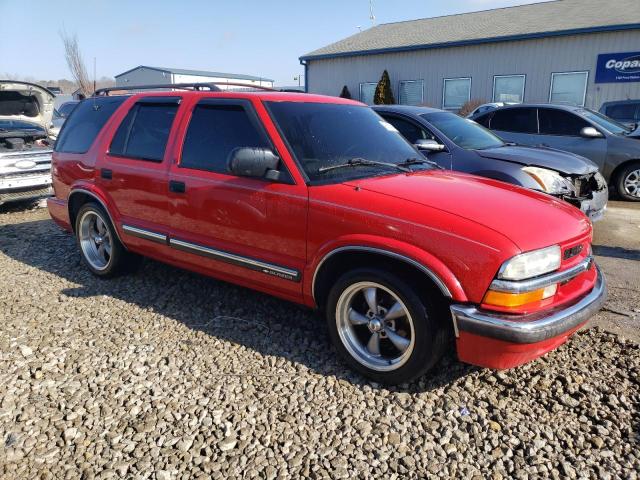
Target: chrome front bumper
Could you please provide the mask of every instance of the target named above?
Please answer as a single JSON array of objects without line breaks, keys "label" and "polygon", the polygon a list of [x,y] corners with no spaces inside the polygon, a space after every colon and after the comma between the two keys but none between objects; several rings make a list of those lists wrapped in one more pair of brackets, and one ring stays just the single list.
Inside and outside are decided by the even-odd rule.
[{"label": "chrome front bumper", "polygon": [[597,277],[593,290],[572,305],[526,315],[510,315],[478,310],[476,307],[468,305],[454,305],[450,307],[452,313],[456,334],[461,331],[514,343],[525,344],[536,343],[553,338],[573,329],[585,322],[598,311],[605,302],[607,294],[606,281],[600,269],[596,265]]}]

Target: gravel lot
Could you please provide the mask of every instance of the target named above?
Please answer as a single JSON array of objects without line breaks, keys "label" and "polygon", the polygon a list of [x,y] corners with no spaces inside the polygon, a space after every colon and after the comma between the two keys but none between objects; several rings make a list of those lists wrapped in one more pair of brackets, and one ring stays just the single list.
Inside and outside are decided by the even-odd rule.
[{"label": "gravel lot", "polygon": [[95,280],[81,264],[73,239],[59,230],[48,218],[47,211],[0,207],[0,392],[0,478],[153,478],[157,479],[226,478],[370,477],[393,478],[437,476],[463,478],[637,478],[640,470],[640,345],[635,341],[639,317],[640,246],[598,247],[606,274],[611,274],[612,300],[594,322],[601,326],[578,334],[558,350],[530,364],[503,373],[477,369],[445,357],[436,374],[391,390],[365,381],[337,362],[322,321],[304,309],[266,296],[149,261],[135,275],[110,281]]}]

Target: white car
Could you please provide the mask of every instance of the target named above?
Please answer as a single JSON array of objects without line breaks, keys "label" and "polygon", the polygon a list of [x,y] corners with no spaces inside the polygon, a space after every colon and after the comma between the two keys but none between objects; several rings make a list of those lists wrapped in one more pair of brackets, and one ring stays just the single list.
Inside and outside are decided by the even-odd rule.
[{"label": "white car", "polygon": [[486,103],[479,106],[471,112],[471,113],[467,115],[467,118],[471,118],[472,116],[502,107],[506,105],[510,105],[517,104],[514,102],[489,102],[491,103]]},{"label": "white car", "polygon": [[54,94],[44,87],[29,83],[10,80],[0,80],[0,205],[7,202],[41,197],[51,195],[51,160],[53,141],[48,130],[52,118],[53,110]]}]

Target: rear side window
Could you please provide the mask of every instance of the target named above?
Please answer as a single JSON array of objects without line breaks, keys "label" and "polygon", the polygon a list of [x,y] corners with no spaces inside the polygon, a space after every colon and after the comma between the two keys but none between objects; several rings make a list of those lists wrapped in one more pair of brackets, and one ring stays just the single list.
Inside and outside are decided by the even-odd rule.
[{"label": "rear side window", "polygon": [[178,106],[177,102],[164,103],[158,102],[149,103],[139,102],[134,105],[120,125],[112,141],[109,152],[112,155],[157,162],[161,162],[164,157],[164,153],[171,128]]},{"label": "rear side window", "polygon": [[183,146],[180,167],[196,169],[228,174],[228,160],[231,152],[237,148],[246,147],[272,148],[265,134],[259,129],[243,106],[227,104],[200,104],[195,107],[188,128]]},{"label": "rear side window", "polygon": [[493,115],[493,111],[488,113],[484,114],[474,119],[475,122],[487,128],[490,128],[490,121]]},{"label": "rear side window", "polygon": [[495,111],[490,122],[490,128],[494,130],[498,130],[510,132],[537,134],[537,120],[536,109],[532,108],[514,108]]},{"label": "rear side window", "polygon": [[55,144],[55,151],[63,153],[86,153],[89,149],[107,121],[118,107],[125,101],[126,97],[121,96],[119,97],[93,97],[85,100],[78,104],[73,110],[66,121]]},{"label": "rear side window", "polygon": [[562,110],[539,108],[540,133],[548,135],[573,136],[579,136],[582,128],[590,126],[590,124],[575,114]]}]

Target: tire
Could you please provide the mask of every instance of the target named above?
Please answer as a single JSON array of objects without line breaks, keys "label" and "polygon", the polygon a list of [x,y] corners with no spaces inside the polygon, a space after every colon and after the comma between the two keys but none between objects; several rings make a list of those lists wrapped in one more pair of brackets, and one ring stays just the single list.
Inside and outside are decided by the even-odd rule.
[{"label": "tire", "polygon": [[111,278],[133,270],[139,263],[140,257],[128,252],[121,243],[113,226],[110,221],[109,217],[101,206],[96,203],[91,202],[82,205],[76,217],[75,228],[76,238],[80,251],[82,259],[85,264],[94,275],[103,278]]},{"label": "tire", "polygon": [[[421,376],[431,369],[442,356],[450,338],[450,330],[444,323],[448,317],[440,313],[441,298],[421,298],[414,288],[397,276],[384,270],[364,268],[346,273],[337,280],[327,297],[326,316],[329,332],[336,349],[350,367],[373,381],[390,385],[407,383]],[[374,304],[378,314],[372,313]],[[375,296],[370,290],[375,289]]]},{"label": "tire", "polygon": [[620,171],[616,177],[615,187],[620,197],[625,200],[630,201],[640,201],[640,162],[634,162],[627,165]]}]

